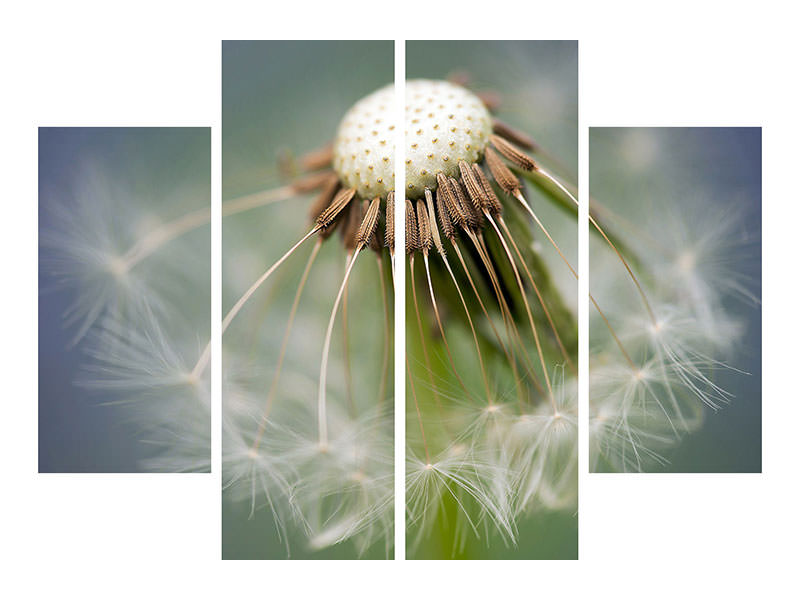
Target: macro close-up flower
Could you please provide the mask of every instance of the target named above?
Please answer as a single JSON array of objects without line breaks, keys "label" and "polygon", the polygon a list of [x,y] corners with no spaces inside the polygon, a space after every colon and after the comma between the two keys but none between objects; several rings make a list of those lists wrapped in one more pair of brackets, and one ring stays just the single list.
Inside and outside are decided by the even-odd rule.
[{"label": "macro close-up flower", "polygon": [[525,558],[577,558],[577,188],[577,44],[573,42],[408,42],[405,119],[407,417],[406,480],[407,557],[412,559]]},{"label": "macro close-up flower", "polygon": [[386,96],[392,96],[393,46],[391,42],[224,42],[223,47],[223,222],[222,291],[223,413],[222,417],[223,551],[224,558],[392,558],[394,538],[393,369],[392,199],[394,144],[391,107],[379,100],[356,102],[388,84]]},{"label": "macro close-up flower", "polygon": [[593,471],[761,472],[761,130],[757,128],[592,128],[590,135],[591,235],[590,292],[590,452]]}]

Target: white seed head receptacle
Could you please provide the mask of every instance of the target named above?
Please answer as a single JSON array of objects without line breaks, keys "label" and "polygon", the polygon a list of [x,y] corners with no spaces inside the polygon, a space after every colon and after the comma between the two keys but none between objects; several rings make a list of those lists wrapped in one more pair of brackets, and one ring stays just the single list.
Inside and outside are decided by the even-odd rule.
[{"label": "white seed head receptacle", "polygon": [[[474,94],[462,87],[445,81],[431,80],[411,80],[406,83],[405,129],[406,141],[406,197],[414,199],[422,196],[425,188],[436,190],[436,175],[441,172],[450,177],[458,176],[458,161],[474,163],[481,159],[492,130],[491,117],[483,102]],[[340,125],[334,145],[333,165],[344,185],[355,188],[360,196],[367,198],[379,196],[383,198],[394,188],[394,162],[392,143],[395,127],[391,119],[394,93],[393,86],[387,86],[371,94],[358,102],[347,112]]]}]

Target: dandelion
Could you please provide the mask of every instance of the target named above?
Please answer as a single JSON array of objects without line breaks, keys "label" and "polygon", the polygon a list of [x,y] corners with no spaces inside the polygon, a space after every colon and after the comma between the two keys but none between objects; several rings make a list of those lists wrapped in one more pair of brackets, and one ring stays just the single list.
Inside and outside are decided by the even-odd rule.
[{"label": "dandelion", "polygon": [[[244,402],[234,399],[224,412],[232,424],[224,452],[231,476],[226,475],[227,489],[243,498],[250,489],[252,507],[266,497],[280,536],[304,531],[308,546],[315,550],[352,541],[360,553],[379,541],[391,548],[391,423],[386,401],[388,292],[386,279],[394,268],[394,223],[393,86],[387,86],[358,101],[343,117],[332,145],[299,159],[301,176],[294,185],[302,192],[318,190],[310,209],[311,223],[233,302],[222,323],[226,371],[250,372]],[[423,341],[426,318],[420,307],[423,299],[429,301],[447,358],[462,395],[445,408],[430,366],[427,379],[443,414],[449,407],[464,428],[460,436],[445,418],[439,426],[454,435],[431,452],[429,439],[422,442],[425,458],[409,481],[411,524],[425,534],[441,502],[456,502],[460,544],[470,536],[497,532],[510,545],[516,540],[516,517],[536,503],[552,506],[564,499],[562,479],[573,481],[573,470],[560,471],[545,502],[544,486],[534,485],[511,456],[523,455],[518,435],[513,449],[507,446],[504,433],[518,420],[540,412],[543,403],[560,422],[559,385],[551,381],[550,371],[560,360],[575,368],[555,321],[569,314],[526,242],[522,244],[512,230],[521,224],[508,221],[489,177],[502,184],[511,200],[537,218],[512,167],[525,172],[540,182],[554,179],[508,138],[529,146],[525,136],[492,119],[483,101],[463,87],[443,81],[407,81],[406,248],[409,258],[416,323]],[[297,284],[280,341],[240,352],[242,334],[229,338],[245,310],[281,272],[281,267],[310,244]],[[321,347],[292,346],[291,330],[296,324],[301,296],[314,277],[314,265],[338,230],[344,262],[340,276],[326,279],[331,304],[327,317],[316,325],[323,333]],[[449,347],[445,319],[455,309],[469,324],[469,334],[479,363],[481,387],[474,391]],[[481,327],[493,329],[493,339],[515,373],[516,394],[498,393],[485,360],[486,333]],[[371,279],[372,305],[380,298],[383,326],[362,310],[354,321],[352,306],[363,303],[363,284],[351,285],[366,252],[377,258],[379,280]],[[359,358],[359,365],[372,364],[379,383],[365,386],[353,381],[353,336],[370,329],[383,333],[381,344]],[[537,456],[556,456],[553,428],[542,426],[526,442],[541,449]],[[319,355],[319,373],[289,365],[290,355]],[[417,290],[416,259],[422,259],[425,283]],[[276,366],[265,378],[253,368],[269,362]],[[520,503],[516,493],[525,480],[529,495]],[[336,353],[334,342],[337,324],[341,325],[341,347]],[[427,366],[436,357],[422,344]],[[419,414],[420,436],[425,437],[426,420]],[[453,249],[458,261],[451,263],[445,244]],[[531,306],[528,285],[540,304]],[[303,325],[309,326],[309,314],[303,313]],[[523,315],[525,330],[516,323]],[[481,168],[485,154],[492,158]]]},{"label": "dandelion", "polygon": [[[53,225],[42,230],[40,243],[46,254],[46,267],[58,287],[73,290],[74,297],[65,314],[65,324],[75,329],[73,343],[79,341],[104,316],[133,321],[145,310],[167,313],[168,295],[180,293],[173,277],[180,272],[184,281],[189,274],[181,262],[186,256],[180,247],[170,246],[169,251],[160,253],[155,260],[146,260],[149,256],[184,232],[208,223],[211,209],[205,207],[169,223],[160,223],[158,217],[150,212],[146,199],[136,197],[113,181],[104,166],[84,164],[76,177],[79,182],[70,201],[53,202],[48,205],[48,219]],[[187,204],[186,197],[162,198],[166,206]]]},{"label": "dandelion", "polygon": [[180,472],[187,471],[208,472],[210,468],[210,398],[207,377],[195,377],[184,357],[197,352],[197,348],[179,348],[180,338],[169,337],[152,313],[146,311],[133,327],[108,316],[90,332],[85,352],[87,359],[83,372],[76,381],[78,385],[97,392],[110,393],[117,398],[104,404],[125,405],[139,426],[140,441],[154,446],[151,455],[142,465],[148,471]]},{"label": "dandelion", "polygon": [[539,238],[559,256],[558,268],[575,271],[532,200],[541,193],[574,213],[574,194],[530,155],[539,151],[530,137],[493,117],[490,109],[502,98],[497,94],[478,95],[453,81],[411,80],[406,82],[406,251],[408,255],[411,311],[409,326],[409,403],[407,489],[411,556],[433,532],[449,526],[452,556],[459,555],[474,538],[487,543],[496,538],[510,547],[518,543],[518,520],[535,512],[575,510],[577,476],[577,416],[574,389],[576,355],[575,320],[541,255],[534,248],[534,238]]},{"label": "dandelion", "polygon": [[[299,550],[310,554],[333,547],[346,547],[356,556],[392,553],[393,464],[390,368],[394,179],[393,86],[387,86],[356,102],[342,118],[333,141],[297,159],[283,158],[280,168],[292,176],[291,193],[281,201],[314,197],[308,209],[310,223],[278,257],[265,256],[260,276],[242,284],[222,323],[225,382],[223,457],[226,499],[248,502],[252,519],[263,505],[268,508],[287,557]],[[291,273],[290,262],[304,252],[290,303],[281,312],[265,292]],[[307,296],[330,299],[322,316],[303,302]],[[224,202],[224,207],[244,201],[235,199]]]}]

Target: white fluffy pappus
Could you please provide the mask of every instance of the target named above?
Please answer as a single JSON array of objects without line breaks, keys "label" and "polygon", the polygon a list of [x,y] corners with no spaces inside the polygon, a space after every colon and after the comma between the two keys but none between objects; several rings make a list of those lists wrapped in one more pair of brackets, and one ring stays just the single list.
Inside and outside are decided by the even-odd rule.
[{"label": "white fluffy pappus", "polygon": [[[73,185],[70,189],[42,190],[44,211],[40,240],[42,269],[54,280],[54,286],[72,296],[63,319],[83,355],[83,365],[75,380],[98,404],[115,407],[117,417],[143,446],[140,467],[146,471],[210,471],[210,388],[208,372],[193,369],[210,334],[209,253],[207,184],[189,174],[169,188],[147,194],[114,177],[115,165],[79,165],[72,177]],[[148,173],[138,173],[146,181]]]},{"label": "white fluffy pappus", "polygon": [[621,236],[633,277],[603,239],[592,240],[592,290],[609,323],[594,307],[591,314],[590,429],[592,470],[646,471],[668,463],[668,453],[685,435],[699,431],[705,420],[704,408],[717,412],[734,400],[734,394],[718,382],[720,372],[748,375],[735,367],[736,356],[740,355],[744,323],[736,304],[758,304],[758,282],[750,275],[748,265],[758,258],[758,241],[745,226],[747,198],[725,205],[700,194],[648,201],[647,223],[636,223],[601,206],[598,213],[603,223]]}]

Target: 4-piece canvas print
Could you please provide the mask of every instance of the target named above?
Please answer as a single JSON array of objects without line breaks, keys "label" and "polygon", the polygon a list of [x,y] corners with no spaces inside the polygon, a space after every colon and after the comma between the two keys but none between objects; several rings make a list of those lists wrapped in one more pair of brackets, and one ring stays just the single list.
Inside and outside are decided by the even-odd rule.
[{"label": "4-piece canvas print", "polygon": [[[397,122],[392,41],[226,41],[222,43],[221,200],[221,339],[211,337],[211,128],[39,128],[39,472],[211,472],[212,398],[221,389],[220,437],[223,559],[394,559],[395,529],[404,530],[406,559],[578,559],[578,473],[624,474],[761,472],[761,129],[752,127],[578,127],[578,43],[574,41],[407,41],[404,108]],[[578,189],[578,145],[588,135],[589,190]],[[404,472],[404,521],[396,522],[397,470]],[[396,464],[396,420],[405,426],[404,464]],[[588,416],[578,412],[581,377],[588,378]],[[588,264],[578,264],[580,231],[587,231]],[[406,397],[395,397],[396,365],[402,365]],[[579,440],[588,438],[589,464],[579,461]],[[579,361],[581,335],[588,340],[588,365]],[[405,339],[405,357],[395,357],[395,336]],[[219,382],[211,377],[212,356],[222,364]],[[396,301],[404,303],[405,323],[395,322]],[[579,277],[588,279],[588,298],[579,297]],[[394,159],[402,138],[403,165]]]}]

